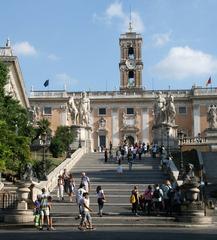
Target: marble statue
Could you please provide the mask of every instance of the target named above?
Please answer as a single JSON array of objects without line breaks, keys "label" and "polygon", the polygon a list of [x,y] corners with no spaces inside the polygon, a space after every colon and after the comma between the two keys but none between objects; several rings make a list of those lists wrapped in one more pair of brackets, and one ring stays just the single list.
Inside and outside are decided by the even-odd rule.
[{"label": "marble statue", "polygon": [[168,93],[166,101],[166,109],[167,123],[170,124],[174,125],[175,124],[175,120],[176,112],[174,102],[174,96]]},{"label": "marble statue", "polygon": [[157,94],[157,98],[154,105],[154,111],[155,121],[155,125],[158,125],[166,121],[166,99],[162,96],[162,92],[160,90]]},{"label": "marble statue", "polygon": [[78,110],[75,103],[74,98],[72,96],[69,98],[68,105],[69,111],[71,114],[72,123],[75,125],[79,124],[79,115]]},{"label": "marble statue", "polygon": [[207,115],[207,119],[209,126],[210,129],[214,129],[217,128],[217,109],[216,105],[210,105],[208,109]]},{"label": "marble statue", "polygon": [[89,125],[90,117],[90,100],[87,96],[87,93],[85,92],[83,92],[80,100],[80,124],[83,125],[87,125],[85,126]]}]

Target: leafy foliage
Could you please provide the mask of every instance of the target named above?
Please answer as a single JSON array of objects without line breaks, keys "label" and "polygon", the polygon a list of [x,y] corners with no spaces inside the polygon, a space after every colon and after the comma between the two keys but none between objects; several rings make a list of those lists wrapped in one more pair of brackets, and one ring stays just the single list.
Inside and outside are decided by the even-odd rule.
[{"label": "leafy foliage", "polygon": [[21,174],[22,170],[28,161],[30,163],[30,149],[29,147],[30,141],[29,134],[31,132],[26,129],[30,129],[27,110],[20,105],[18,101],[11,96],[5,93],[5,86],[8,80],[8,70],[6,65],[0,62],[0,171],[6,172],[8,171],[16,173]]},{"label": "leafy foliage", "polygon": [[76,133],[72,127],[66,126],[59,126],[56,131],[55,135],[52,139],[50,147],[50,150],[53,155],[53,157],[58,157],[62,155],[63,153],[68,151],[69,150],[69,146],[74,140],[76,136]]}]

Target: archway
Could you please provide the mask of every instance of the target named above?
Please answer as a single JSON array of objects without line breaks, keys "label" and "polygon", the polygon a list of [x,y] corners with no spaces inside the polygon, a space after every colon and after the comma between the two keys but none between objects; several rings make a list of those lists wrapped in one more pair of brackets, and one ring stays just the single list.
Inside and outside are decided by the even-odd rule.
[{"label": "archway", "polygon": [[127,136],[126,137],[126,141],[128,144],[129,145],[134,145],[135,140],[133,136],[129,135]]}]

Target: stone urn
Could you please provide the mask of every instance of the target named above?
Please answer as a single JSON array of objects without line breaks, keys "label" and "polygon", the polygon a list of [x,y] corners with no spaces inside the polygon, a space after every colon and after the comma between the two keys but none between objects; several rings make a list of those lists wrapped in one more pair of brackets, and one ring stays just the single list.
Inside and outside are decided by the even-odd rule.
[{"label": "stone urn", "polygon": [[181,187],[182,191],[183,190],[186,201],[191,201],[189,202],[197,201],[198,199],[198,195],[200,191],[198,187],[199,187],[199,183],[198,183],[195,181],[191,181],[184,183]]},{"label": "stone urn", "polygon": [[30,190],[29,188],[31,184],[30,182],[20,182],[18,186],[18,201],[21,202],[23,201],[28,202]]}]

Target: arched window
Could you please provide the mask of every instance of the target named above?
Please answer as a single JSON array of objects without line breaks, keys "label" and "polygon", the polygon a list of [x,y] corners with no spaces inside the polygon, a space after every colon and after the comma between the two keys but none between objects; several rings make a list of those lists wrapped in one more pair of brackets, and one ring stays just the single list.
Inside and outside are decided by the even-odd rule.
[{"label": "arched window", "polygon": [[133,47],[129,47],[128,52],[128,58],[130,59],[134,59],[134,48]]},{"label": "arched window", "polygon": [[130,87],[135,86],[134,72],[135,71],[129,71],[128,76],[128,86]]}]

